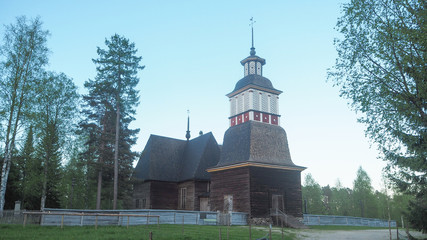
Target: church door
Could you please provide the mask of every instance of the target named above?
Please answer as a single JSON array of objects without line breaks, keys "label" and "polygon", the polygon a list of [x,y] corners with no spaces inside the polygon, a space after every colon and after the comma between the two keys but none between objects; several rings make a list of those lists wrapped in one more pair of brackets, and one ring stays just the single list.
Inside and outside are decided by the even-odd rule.
[{"label": "church door", "polygon": [[231,195],[225,195],[224,198],[224,211],[225,213],[229,213],[233,211],[233,196]]},{"label": "church door", "polygon": [[283,195],[273,194],[272,197],[272,207],[273,211],[279,210],[280,211],[285,212],[284,203]]},{"label": "church door", "polygon": [[210,211],[209,202],[209,198],[200,198],[200,211]]}]

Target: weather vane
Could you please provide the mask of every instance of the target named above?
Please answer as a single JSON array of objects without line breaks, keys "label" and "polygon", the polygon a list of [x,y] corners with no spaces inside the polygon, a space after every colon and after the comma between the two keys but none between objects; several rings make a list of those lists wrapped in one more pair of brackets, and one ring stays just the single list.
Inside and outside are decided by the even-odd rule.
[{"label": "weather vane", "polygon": [[251,53],[250,51],[251,56],[254,55],[255,55],[256,51],[255,53],[254,42],[254,38],[253,27],[254,23],[256,23],[256,21],[254,21],[253,17],[250,18],[251,23],[250,24],[252,32],[252,42]]}]

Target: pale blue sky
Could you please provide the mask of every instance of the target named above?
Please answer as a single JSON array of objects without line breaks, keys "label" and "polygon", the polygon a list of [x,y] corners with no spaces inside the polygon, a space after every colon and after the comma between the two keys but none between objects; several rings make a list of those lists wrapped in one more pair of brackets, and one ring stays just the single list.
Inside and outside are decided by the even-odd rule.
[{"label": "pale blue sky", "polygon": [[384,163],[378,159],[376,148],[370,148],[368,139],[364,135],[364,126],[356,122],[356,114],[348,108],[346,100],[339,97],[338,89],[326,81],[326,70],[333,66],[337,55],[332,40],[340,35],[333,29],[340,14],[340,7],[344,0],[254,1],[118,1],[0,0],[0,35],[3,36],[5,24],[14,23],[17,16],[40,17],[51,34],[48,40],[48,45],[51,51],[49,69],[71,76],[84,94],[83,82],[95,76],[95,67],[91,59],[97,58],[96,46],[104,47],[104,40],[116,33],[126,37],[136,44],[146,68],[139,73],[140,81],[141,100],[133,126],[142,129],[135,150],[142,151],[150,134],[185,139],[187,108],[191,111],[191,133],[194,138],[200,130],[213,133],[218,143],[222,144],[224,132],[228,127],[229,103],[226,94],[232,91],[237,81],[243,77],[243,68],[239,62],[249,55],[251,41],[249,19],[253,16],[255,20],[255,45],[258,56],[265,58],[264,75],[272,81],[274,87],[283,91],[280,100],[281,125],[287,132],[292,158],[295,164],[307,167],[303,174],[311,173],[322,186],[329,185],[334,186],[338,177],[345,186],[351,187],[359,165],[367,171],[376,189],[380,189],[382,184],[381,176]]}]

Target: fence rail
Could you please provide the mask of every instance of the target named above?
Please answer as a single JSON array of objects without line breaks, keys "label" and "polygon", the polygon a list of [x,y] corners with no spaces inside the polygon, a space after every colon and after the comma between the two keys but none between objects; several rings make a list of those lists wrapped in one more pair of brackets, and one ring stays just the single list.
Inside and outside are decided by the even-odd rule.
[{"label": "fence rail", "polygon": [[[47,215],[42,217],[41,221],[41,225],[59,225],[61,221],[60,215],[63,213],[67,213],[116,214],[121,215],[117,217],[109,216],[103,216],[98,218],[98,225],[128,225],[159,224],[183,224],[206,225],[247,225],[247,214],[234,212],[230,214],[225,214],[217,212],[184,211],[178,210],[160,210],[146,209],[124,210],[86,210],[64,209],[44,209],[52,213],[61,213],[56,216]],[[81,225],[94,225],[95,217],[93,216],[86,216],[83,222],[79,216],[69,216],[64,218],[64,225],[76,226]],[[141,216],[148,216],[148,218],[134,217],[127,219],[123,219],[126,214]],[[153,219],[149,216],[159,216],[158,219]]]},{"label": "fence rail", "polygon": [[[322,215],[318,215],[304,214],[304,219],[303,223],[306,225],[338,225],[357,226],[380,227],[389,227],[389,221],[387,220],[370,218],[366,218],[346,216],[338,216]],[[392,220],[390,222],[390,227],[396,227],[396,221]]]},{"label": "fence rail", "polygon": [[[83,226],[84,218],[84,217],[93,216],[95,217],[95,227],[96,229],[98,225],[98,221],[99,217],[118,217],[118,219],[122,219],[123,221],[123,217],[127,217],[127,219],[126,226],[129,227],[130,217],[146,218],[146,222],[148,225],[149,219],[150,218],[157,218],[157,225],[159,225],[159,216],[152,215],[130,214],[119,214],[87,213],[77,213],[57,212],[23,212],[24,217],[23,222],[23,226],[25,227],[27,220],[27,216],[30,215],[38,215],[42,216],[43,222],[46,222],[45,218],[50,215],[57,216],[61,216],[61,221],[60,225],[63,229],[65,216],[79,216],[80,218],[80,226]],[[69,218],[71,219],[67,219],[68,221],[72,223],[73,219]],[[55,220],[55,225],[59,224]],[[73,225],[75,224],[67,224],[69,225]],[[48,224],[43,224],[46,225]]]}]

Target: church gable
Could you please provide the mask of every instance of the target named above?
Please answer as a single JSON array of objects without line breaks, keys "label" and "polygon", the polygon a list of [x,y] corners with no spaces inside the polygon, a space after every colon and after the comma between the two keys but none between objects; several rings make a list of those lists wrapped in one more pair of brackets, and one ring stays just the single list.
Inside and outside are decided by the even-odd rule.
[{"label": "church gable", "polygon": [[205,171],[209,167],[213,167],[218,163],[220,151],[217,143],[212,133],[208,133],[188,141],[175,139],[155,135],[151,135],[136,167],[135,172],[135,178],[145,181],[153,180],[157,181],[180,182],[188,180],[210,180],[209,174]]},{"label": "church gable", "polygon": [[136,167],[135,172],[135,177],[144,181],[152,180],[161,181],[170,181],[175,182],[179,180],[179,172],[176,170],[179,169],[181,164],[186,143],[186,141],[170,138],[155,135],[151,135]]}]

